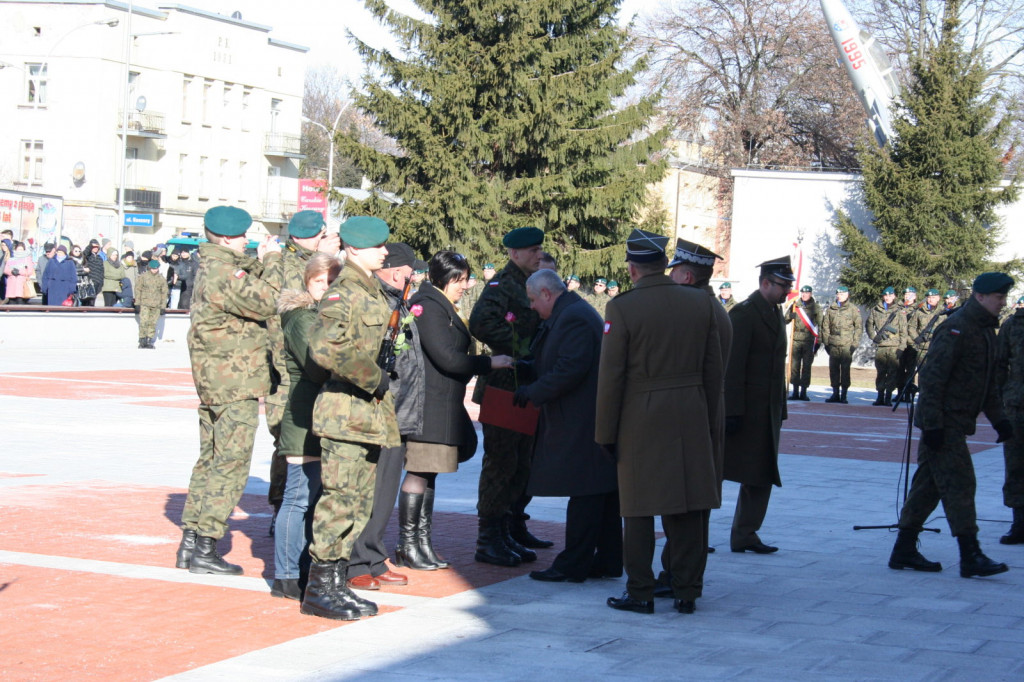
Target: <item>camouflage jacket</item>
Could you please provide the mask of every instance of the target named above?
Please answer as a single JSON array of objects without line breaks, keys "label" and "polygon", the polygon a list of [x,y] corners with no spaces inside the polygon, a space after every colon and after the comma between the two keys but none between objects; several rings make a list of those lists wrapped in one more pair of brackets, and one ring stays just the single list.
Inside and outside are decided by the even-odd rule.
[{"label": "camouflage jacket", "polygon": [[[288,239],[279,253],[268,254],[264,259],[264,280],[272,284],[279,292],[288,291],[305,291],[304,273],[306,265],[314,252],[295,244],[292,239]],[[282,405],[289,393],[290,377],[285,360],[285,344],[280,315],[268,320],[267,324],[272,366],[272,400]]]},{"label": "camouflage jacket", "polygon": [[921,364],[919,375],[920,399],[915,418],[915,425],[922,430],[952,428],[966,435],[975,434],[977,415],[983,411],[991,422],[996,423],[1004,418],[997,374],[997,341],[995,332],[998,320],[972,298],[961,308],[944,322],[932,339],[926,360]]},{"label": "camouflage jacket", "polygon": [[915,347],[921,353],[927,352],[931,340],[936,332],[938,326],[946,319],[940,315],[944,309],[941,305],[929,310],[926,304],[922,304],[912,319],[913,327],[908,329],[908,336],[911,346]]},{"label": "camouflage jacket", "polygon": [[[472,335],[489,347],[494,354],[508,355],[520,359],[528,356],[528,349],[540,324],[539,315],[530,308],[525,286],[527,276],[515,263],[510,262],[493,277],[482,292],[469,318],[469,328]],[[513,370],[495,370],[487,376],[487,383],[499,388],[512,389],[515,385]],[[505,316],[510,312],[516,317],[514,322],[507,321]]]},{"label": "camouflage jacket", "polygon": [[790,307],[785,318],[786,323],[793,322],[793,339],[797,342],[814,340],[814,334],[810,331],[797,311],[798,308],[803,308],[806,312],[808,317],[813,325],[818,328],[820,335],[821,317],[821,309],[817,302],[812,298],[805,304],[803,300],[798,297]]},{"label": "camouflage jacket", "polygon": [[315,403],[313,414],[313,432],[325,438],[391,447],[401,445],[393,395],[389,390],[381,401],[372,396],[382,378],[382,369],[375,363],[391,313],[387,298],[375,276],[368,275],[354,265],[346,265],[321,300],[317,320],[310,331],[309,344],[310,357],[319,365],[331,372],[331,377],[324,385]]},{"label": "camouflage jacket", "polygon": [[[894,304],[886,309],[884,302],[879,302],[872,309],[866,322],[865,329],[869,338],[876,346],[881,348],[894,347],[901,351],[905,347],[907,339],[907,317],[902,311],[901,306]],[[876,341],[876,335],[881,337]]]},{"label": "camouflage jacket", "polygon": [[725,311],[730,311],[736,304],[736,300],[735,296],[731,297],[727,300],[723,300],[720,296],[716,295],[715,297],[718,302],[727,310]]},{"label": "camouflage jacket", "polygon": [[921,314],[921,304],[908,305],[901,303],[897,305],[905,320],[903,348],[916,348],[915,339],[918,333]]},{"label": "camouflage jacket", "polygon": [[822,344],[831,348],[840,348],[845,347],[854,348],[859,345],[861,334],[861,314],[857,306],[848,301],[844,306],[834,301],[824,312],[820,329]]},{"label": "camouflage jacket", "polygon": [[203,404],[215,405],[269,395],[271,385],[266,320],[276,316],[277,289],[262,279],[264,268],[258,260],[212,243],[204,243],[199,246],[200,263],[192,299],[191,324],[187,337],[195,386]]},{"label": "camouflage jacket", "polygon": [[136,304],[140,306],[165,309],[168,298],[168,286],[166,278],[157,271],[153,271],[147,268],[146,272],[137,277],[136,287],[134,293]]},{"label": "camouflage jacket", "polygon": [[1024,410],[1024,310],[1018,310],[1000,326],[997,345],[998,351],[997,382],[1001,386],[1003,405],[1017,412]]}]

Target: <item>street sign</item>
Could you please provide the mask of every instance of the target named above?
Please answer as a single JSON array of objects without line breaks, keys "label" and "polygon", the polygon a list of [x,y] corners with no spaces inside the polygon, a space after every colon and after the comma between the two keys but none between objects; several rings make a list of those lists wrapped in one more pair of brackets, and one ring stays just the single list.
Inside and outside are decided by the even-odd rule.
[{"label": "street sign", "polygon": [[154,224],[154,214],[125,214],[124,219],[124,226],[129,227],[137,226],[146,227],[152,227]]}]

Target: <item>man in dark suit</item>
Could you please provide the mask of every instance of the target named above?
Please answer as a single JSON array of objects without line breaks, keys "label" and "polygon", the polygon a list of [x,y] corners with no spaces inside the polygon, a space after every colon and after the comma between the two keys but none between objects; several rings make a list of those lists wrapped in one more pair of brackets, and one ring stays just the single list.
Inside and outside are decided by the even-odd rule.
[{"label": "man in dark suit", "polygon": [[515,402],[523,406],[529,401],[541,408],[528,490],[530,496],[569,497],[566,515],[565,546],[548,569],[530,573],[532,579],[549,582],[582,582],[588,577],[619,577],[622,572],[622,535],[615,464],[603,455],[595,440],[595,404],[603,322],[593,307],[578,295],[569,291],[554,270],[541,269],[527,279],[526,288],[531,306],[543,320],[531,348],[537,380],[516,390]]},{"label": "man in dark suit", "polygon": [[703,290],[680,286],[665,274],[667,237],[634,229],[627,243],[627,263],[634,288],[607,302],[598,381],[596,440],[617,462],[621,514],[624,518],[624,566],[628,577],[626,593],[606,600],[610,608],[653,614],[655,581],[652,566],[655,542],[653,517],[659,514],[670,545],[670,567],[675,609],[691,614],[701,593],[707,554],[706,516],[721,505],[712,434],[722,388],[722,359],[713,300]]},{"label": "man in dark suit", "polygon": [[760,263],[759,288],[729,312],[733,333],[733,341],[727,366],[725,386],[726,432],[725,457],[725,478],[741,484],[729,543],[733,552],[751,551],[763,554],[775,552],[779,548],[763,543],[757,533],[765,517],[773,485],[781,486],[778,464],[778,447],[782,421],[787,417],[785,363],[787,342],[784,322],[780,307],[791,290],[794,278],[789,256]]}]

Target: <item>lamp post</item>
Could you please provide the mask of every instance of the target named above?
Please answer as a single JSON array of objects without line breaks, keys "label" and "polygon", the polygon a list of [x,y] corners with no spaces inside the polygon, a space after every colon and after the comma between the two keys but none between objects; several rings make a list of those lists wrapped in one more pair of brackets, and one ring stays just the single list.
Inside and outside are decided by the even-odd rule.
[{"label": "lamp post", "polygon": [[328,174],[328,196],[333,187],[333,173],[336,129],[342,115],[351,103],[351,99],[342,106],[336,116],[331,129],[318,122],[303,116],[302,120],[318,127],[325,131],[329,135],[330,141],[329,163]]},{"label": "lamp post", "polygon": [[[115,18],[109,19],[97,20],[84,23],[74,27],[63,34],[52,44],[43,61],[40,65],[38,77],[40,81],[45,78],[48,68],[48,64],[57,46],[66,38],[73,33],[81,29],[96,25],[104,25],[112,28],[119,25],[119,19]],[[46,105],[45,101],[40,104]]]}]

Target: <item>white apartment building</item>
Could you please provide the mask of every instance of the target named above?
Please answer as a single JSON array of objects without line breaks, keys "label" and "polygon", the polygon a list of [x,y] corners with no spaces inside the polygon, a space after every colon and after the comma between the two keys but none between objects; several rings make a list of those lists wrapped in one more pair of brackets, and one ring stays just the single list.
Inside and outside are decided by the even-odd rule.
[{"label": "white apartment building", "polygon": [[[229,203],[244,208],[254,217],[254,232],[279,233],[296,209],[303,86],[307,48],[272,37],[272,27],[256,23],[236,12],[230,17],[184,5],[78,0],[0,0],[0,190],[63,197],[62,234],[79,244],[104,236],[118,245],[122,237],[141,250],[186,231],[201,233],[203,213],[212,206]],[[124,231],[118,216],[122,174],[124,179]],[[120,133],[126,122],[127,144]]]}]

